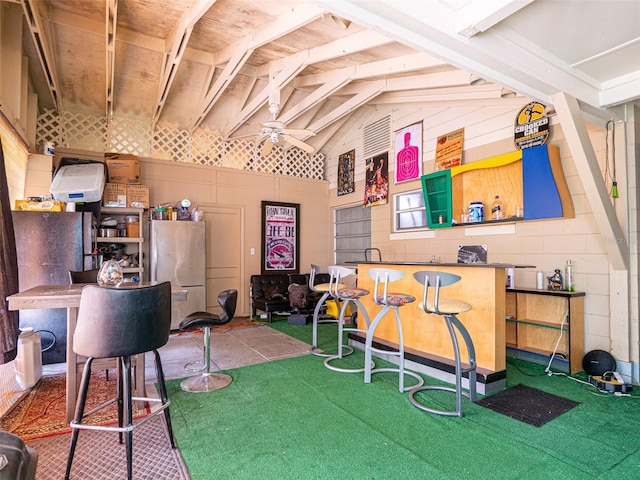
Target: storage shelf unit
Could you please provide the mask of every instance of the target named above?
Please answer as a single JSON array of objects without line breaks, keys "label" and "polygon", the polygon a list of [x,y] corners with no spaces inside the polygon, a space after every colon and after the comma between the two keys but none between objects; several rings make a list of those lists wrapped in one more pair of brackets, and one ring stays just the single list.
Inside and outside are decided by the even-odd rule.
[{"label": "storage shelf unit", "polygon": [[572,292],[518,288],[506,290],[506,339],[507,355],[537,363],[547,365],[555,351],[552,368],[571,373],[582,371],[582,359],[584,355],[584,292]]},{"label": "storage shelf unit", "polygon": [[95,241],[99,244],[109,244],[120,243],[125,245],[125,253],[132,255],[138,255],[138,264],[134,267],[122,267],[123,273],[128,274],[127,276],[139,276],[141,280],[145,280],[144,275],[145,271],[144,264],[144,234],[143,223],[145,210],[142,208],[116,207],[101,207],[101,217],[112,217],[117,219],[123,221],[125,216],[137,215],[139,223],[139,237],[97,237]]}]

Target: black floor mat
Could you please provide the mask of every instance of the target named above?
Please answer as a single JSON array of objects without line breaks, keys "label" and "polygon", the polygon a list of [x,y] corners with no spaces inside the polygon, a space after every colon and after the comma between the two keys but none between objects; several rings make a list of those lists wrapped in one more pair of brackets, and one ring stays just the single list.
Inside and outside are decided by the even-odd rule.
[{"label": "black floor mat", "polygon": [[566,412],[580,403],[520,384],[496,394],[488,396],[480,400],[478,404],[502,414],[534,426],[538,427]]}]

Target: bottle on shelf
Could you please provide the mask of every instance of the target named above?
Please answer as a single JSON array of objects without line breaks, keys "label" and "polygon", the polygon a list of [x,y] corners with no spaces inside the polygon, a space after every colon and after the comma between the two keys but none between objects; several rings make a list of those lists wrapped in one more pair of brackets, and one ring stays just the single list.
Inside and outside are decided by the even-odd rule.
[{"label": "bottle on shelf", "polygon": [[571,292],[575,291],[572,274],[572,267],[571,260],[567,260],[567,262],[565,268],[565,279],[564,277],[565,282],[564,289]]},{"label": "bottle on shelf", "polygon": [[500,200],[498,195],[496,195],[494,201],[491,206],[491,218],[494,220],[502,219],[504,216],[504,210],[502,201]]}]

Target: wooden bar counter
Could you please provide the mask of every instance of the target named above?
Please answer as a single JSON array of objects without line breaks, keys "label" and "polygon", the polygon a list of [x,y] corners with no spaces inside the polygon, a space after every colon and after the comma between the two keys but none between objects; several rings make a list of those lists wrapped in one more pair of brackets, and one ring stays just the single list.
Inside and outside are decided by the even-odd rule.
[{"label": "wooden bar counter", "polygon": [[[510,264],[479,264],[411,262],[358,262],[358,286],[373,292],[375,281],[368,276],[369,268],[390,268],[405,272],[405,277],[389,285],[389,291],[406,293],[415,297],[416,301],[400,308],[407,359],[436,369],[445,370],[453,363],[453,350],[449,333],[441,316],[427,314],[419,307],[424,287],[413,278],[414,273],[423,270],[442,271],[459,275],[462,279],[455,284],[442,288],[440,294],[442,298],[455,298],[469,303],[473,308],[469,312],[461,313],[458,317],[468,329],[474,343],[481,382],[488,384],[498,382],[503,385],[506,375],[505,314],[505,298],[506,268],[515,266]],[[397,345],[398,340],[393,313],[388,313],[376,330],[376,340],[384,344]],[[372,320],[381,308],[373,302],[370,294],[362,298],[362,303]],[[365,337],[353,334],[350,339],[357,343]],[[360,328],[364,328],[364,319],[359,317]],[[494,388],[501,388],[496,383]],[[465,351],[462,359],[466,359]]]}]

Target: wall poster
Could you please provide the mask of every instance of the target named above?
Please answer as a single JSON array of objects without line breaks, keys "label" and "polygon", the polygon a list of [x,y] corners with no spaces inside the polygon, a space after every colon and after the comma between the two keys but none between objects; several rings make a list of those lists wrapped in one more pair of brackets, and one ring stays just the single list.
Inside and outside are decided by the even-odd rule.
[{"label": "wall poster", "polygon": [[422,138],[423,126],[422,121],[401,129],[395,132],[394,136],[395,154],[395,183],[419,179],[422,174]]},{"label": "wall poster", "polygon": [[437,140],[435,162],[435,171],[449,169],[453,167],[461,165],[463,149],[464,129],[462,128],[438,137]]},{"label": "wall poster", "polygon": [[372,157],[366,160],[365,175],[365,184],[364,207],[368,207],[376,205],[387,204],[389,182],[388,175],[388,152],[385,153]]},{"label": "wall poster", "polygon": [[299,273],[299,218],[300,204],[295,204],[266,201],[262,201],[262,265],[261,274],[274,273]]},{"label": "wall poster", "polygon": [[339,155],[337,195],[340,196],[355,192],[354,168],[355,162],[355,150]]}]

